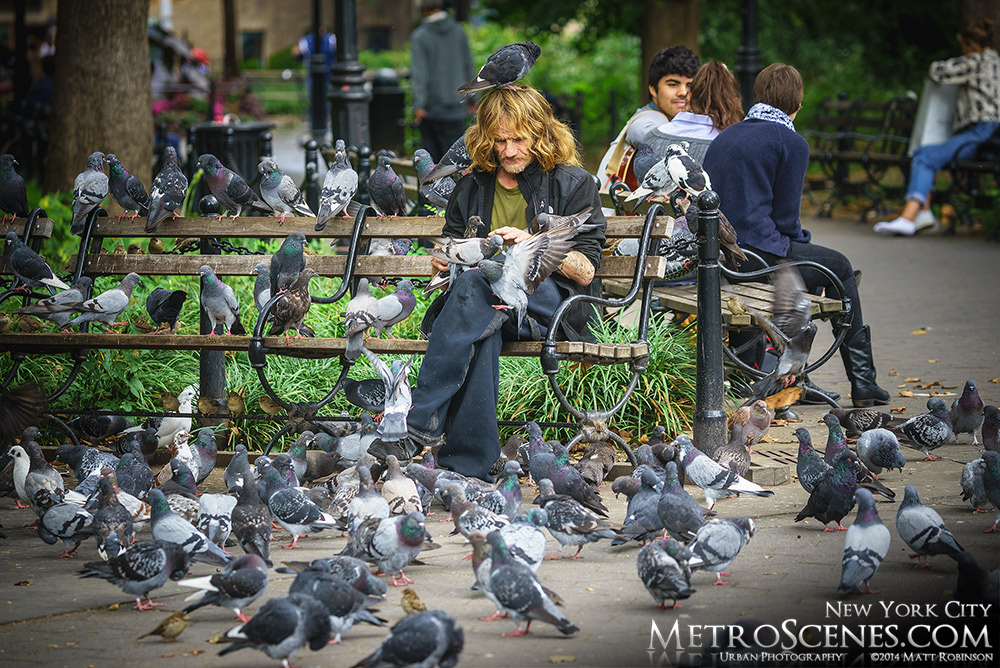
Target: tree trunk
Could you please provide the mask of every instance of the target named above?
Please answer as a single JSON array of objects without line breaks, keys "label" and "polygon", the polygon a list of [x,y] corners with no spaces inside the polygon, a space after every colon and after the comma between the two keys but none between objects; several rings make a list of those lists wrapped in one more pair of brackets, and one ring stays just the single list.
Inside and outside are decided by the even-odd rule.
[{"label": "tree trunk", "polygon": [[699,0],[644,0],[644,13],[640,32],[642,56],[641,61],[641,69],[639,73],[641,98],[644,102],[649,100],[648,85],[657,83],[647,81],[648,69],[654,55],[663,48],[678,45],[683,45],[698,53],[699,49],[698,43],[699,27]]},{"label": "tree trunk", "polygon": [[44,187],[46,191],[71,191],[76,175],[84,169],[89,154],[96,151],[116,154],[128,171],[136,175],[148,189],[151,183],[153,131],[150,85],[150,64],[146,25],[148,4],[127,0],[62,0],[58,3],[55,65],[49,150],[46,159]]},{"label": "tree trunk", "polygon": [[224,77],[227,79],[232,79],[239,76],[240,72],[240,56],[237,51],[237,28],[235,0],[223,0],[224,12]]}]

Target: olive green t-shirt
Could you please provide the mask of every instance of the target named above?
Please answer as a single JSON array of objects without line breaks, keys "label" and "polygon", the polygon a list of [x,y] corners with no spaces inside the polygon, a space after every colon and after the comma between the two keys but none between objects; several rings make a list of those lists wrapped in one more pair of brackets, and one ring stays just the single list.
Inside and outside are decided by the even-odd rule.
[{"label": "olive green t-shirt", "polygon": [[525,224],[524,212],[526,205],[525,199],[518,187],[508,189],[496,182],[491,223],[491,231],[508,226],[524,230]]}]

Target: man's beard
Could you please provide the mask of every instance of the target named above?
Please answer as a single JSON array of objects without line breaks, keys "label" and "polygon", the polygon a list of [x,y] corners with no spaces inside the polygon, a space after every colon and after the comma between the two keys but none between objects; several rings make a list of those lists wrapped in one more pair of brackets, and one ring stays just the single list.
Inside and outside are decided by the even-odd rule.
[{"label": "man's beard", "polygon": [[503,170],[511,174],[518,174],[524,171],[524,169],[531,163],[527,160],[513,160],[509,161],[500,161],[500,165]]}]

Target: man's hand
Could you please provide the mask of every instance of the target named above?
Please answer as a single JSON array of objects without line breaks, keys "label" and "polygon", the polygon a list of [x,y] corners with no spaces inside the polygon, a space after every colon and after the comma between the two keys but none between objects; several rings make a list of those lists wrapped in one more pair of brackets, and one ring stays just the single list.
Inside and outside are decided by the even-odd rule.
[{"label": "man's hand", "polygon": [[[449,263],[445,260],[432,256],[431,255],[432,272],[432,276],[442,272],[445,272],[449,270]],[[435,244],[434,248],[441,248],[441,244]]]},{"label": "man's hand", "polygon": [[491,234],[499,235],[504,240],[505,244],[515,244],[526,240],[532,235],[524,230],[509,226],[505,227],[499,228],[491,232]]}]

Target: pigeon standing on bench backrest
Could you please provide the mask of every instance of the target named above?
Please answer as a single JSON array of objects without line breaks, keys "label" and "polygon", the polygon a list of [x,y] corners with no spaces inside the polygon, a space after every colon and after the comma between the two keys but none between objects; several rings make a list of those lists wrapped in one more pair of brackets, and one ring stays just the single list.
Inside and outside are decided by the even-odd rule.
[{"label": "pigeon standing on bench backrest", "polygon": [[300,232],[296,232],[287,236],[271,259],[269,270],[270,274],[270,297],[276,296],[280,293],[289,289],[305,269],[304,246],[306,242],[305,236]]},{"label": "pigeon standing on bench backrest", "polygon": [[979,445],[979,434],[983,425],[985,404],[979,395],[974,380],[968,380],[965,385],[961,396],[952,403],[950,411],[953,432],[953,436],[963,433],[973,433],[973,445]]},{"label": "pigeon standing on bench backrest", "polygon": [[31,315],[42,318],[54,323],[61,329],[65,329],[68,323],[76,312],[72,305],[86,301],[91,297],[92,281],[88,276],[81,276],[70,288],[45,299],[40,300],[26,307],[19,308],[15,313]]},{"label": "pigeon standing on bench backrest", "polygon": [[240,175],[223,166],[216,156],[207,153],[199,156],[196,166],[204,171],[208,187],[226,212],[234,212],[234,217],[238,216],[246,209],[255,208],[268,213],[272,212],[271,207],[261,199],[257,195]]},{"label": "pigeon standing on bench backrest", "polygon": [[747,493],[762,497],[770,497],[775,494],[725,468],[695,447],[688,436],[681,434],[675,441],[675,445],[680,448],[684,458],[684,469],[688,478],[703,490],[709,510],[712,510],[717,499],[735,493]]},{"label": "pigeon standing on bench backrest", "polygon": [[106,330],[118,324],[128,324],[126,323],[117,323],[116,319],[128,306],[134,287],[143,284],[138,275],[134,272],[126,275],[118,286],[84,302],[80,303],[76,309],[82,313],[67,324],[67,328],[87,322],[93,322]]},{"label": "pigeon standing on bench backrest", "polygon": [[27,287],[46,288],[52,296],[59,290],[67,290],[71,288],[58,278],[44,259],[32,249],[23,243],[14,231],[7,231],[5,238],[5,259],[8,269]]},{"label": "pigeon standing on bench backrest", "polygon": [[448,178],[438,179],[425,183],[425,179],[433,170],[435,165],[429,153],[424,149],[417,149],[414,154],[413,161],[420,187],[420,191],[430,204],[440,209],[445,208],[455,187],[455,180]]},{"label": "pigeon standing on bench backrest", "polygon": [[22,217],[27,219],[29,212],[24,179],[13,168],[19,164],[11,154],[2,154],[0,158],[0,210],[7,214],[11,214],[13,218]]},{"label": "pigeon standing on bench backrest", "polygon": [[239,317],[240,308],[234,290],[220,279],[209,265],[204,265],[200,268],[201,284],[201,307],[209,318],[211,329],[207,336],[214,336],[217,325],[221,323],[224,327],[224,334],[244,335],[246,334]]},{"label": "pigeon standing on bench backrest", "polygon": [[315,230],[319,231],[323,230],[329,221],[347,210],[358,189],[359,178],[357,173],[350,164],[344,140],[338,139],[335,146],[334,161],[326,174],[320,194],[318,215]]},{"label": "pigeon standing on bench backrest", "polygon": [[170,216],[178,217],[177,211],[182,205],[187,193],[188,181],[180,167],[175,148],[169,145],[164,151],[164,163],[159,173],[154,177],[150,194],[149,211],[145,227],[146,233],[152,233],[156,231],[160,223]]},{"label": "pigeon standing on bench backrest", "polygon": [[139,178],[128,172],[119,160],[115,154],[107,154],[105,159],[109,166],[109,191],[115,201],[127,211],[133,211],[130,222],[139,216],[149,216],[150,198]]},{"label": "pigeon standing on bench backrest", "polygon": [[522,79],[528,72],[540,54],[540,47],[533,42],[527,41],[505,45],[490,55],[487,60],[474,78],[458,88],[458,92],[464,96],[489,89],[513,85]]},{"label": "pigeon standing on bench backrest", "polygon": [[260,183],[260,191],[265,202],[276,212],[280,214],[279,225],[283,225],[285,217],[289,214],[306,217],[316,217],[306,202],[303,194],[295,184],[291,177],[284,173],[272,158],[264,158],[258,165],[258,170],[262,176]]},{"label": "pigeon standing on bench backrest", "polygon": [[93,152],[88,158],[86,167],[76,178],[74,182],[72,222],[70,232],[75,235],[81,235],[84,229],[84,219],[92,210],[99,206],[108,193],[109,181],[104,171],[104,154],[100,152]]},{"label": "pigeon standing on bench backrest", "polygon": [[402,280],[397,286],[395,291],[377,300],[376,305],[377,316],[372,325],[375,329],[375,336],[379,337],[384,331],[391,336],[391,327],[401,322],[410,316],[414,309],[416,302],[412,283],[408,280]]},{"label": "pigeon standing on bench backrest", "polygon": [[306,329],[302,324],[311,307],[311,298],[309,290],[309,279],[319,275],[311,267],[307,267],[292,284],[287,291],[281,294],[272,309],[271,314],[272,325],[268,336],[280,336],[283,332],[287,343],[288,337],[287,330],[295,329],[297,339]]},{"label": "pigeon standing on bench backrest", "polygon": [[458,174],[471,167],[472,161],[465,144],[465,137],[463,132],[453,143],[429,173],[424,176],[421,184],[430,183],[438,179],[448,177],[454,174]]},{"label": "pigeon standing on bench backrest", "polygon": [[406,201],[402,179],[393,171],[389,156],[384,155],[378,159],[378,166],[371,174],[368,185],[371,198],[373,202],[383,216],[395,217],[404,214],[406,207]]}]

